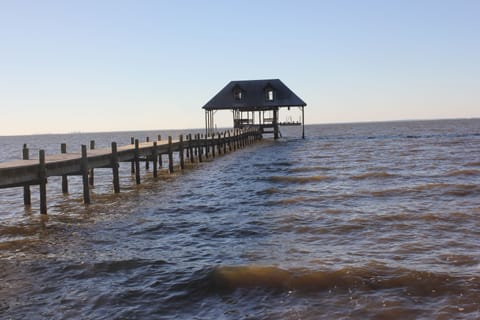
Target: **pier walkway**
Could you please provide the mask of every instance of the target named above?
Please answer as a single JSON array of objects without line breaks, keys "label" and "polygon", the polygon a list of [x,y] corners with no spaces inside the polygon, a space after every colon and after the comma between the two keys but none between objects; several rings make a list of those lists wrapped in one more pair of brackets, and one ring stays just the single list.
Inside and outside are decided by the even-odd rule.
[{"label": "pier walkway", "polygon": [[96,149],[92,146],[87,152],[87,145],[82,145],[80,153],[66,153],[66,144],[61,146],[62,153],[54,155],[45,155],[44,150],[39,150],[39,158],[34,160],[30,159],[27,144],[23,149],[23,159],[4,163],[0,163],[0,188],[6,188],[23,187],[24,205],[31,206],[31,197],[30,186],[39,184],[40,198],[40,213],[47,214],[46,186],[48,177],[55,176],[62,176],[62,191],[68,194],[68,176],[79,175],[83,177],[83,199],[85,204],[90,204],[90,186],[94,184],[94,168],[111,168],[113,179],[113,192],[120,193],[119,162],[131,162],[131,171],[135,176],[136,183],[141,184],[140,162],[146,162],[147,170],[151,162],[153,169],[153,177],[157,177],[158,167],[162,167],[162,155],[168,155],[168,168],[170,172],[174,172],[174,152],[178,155],[176,159],[180,169],[184,169],[186,160],[192,163],[197,162],[202,162],[204,159],[241,148],[263,138],[260,131],[253,128],[247,129],[238,129],[204,136],[199,134],[186,136],[180,135],[178,140],[173,141],[171,136],[166,140],[149,141],[140,143],[132,138],[132,144],[124,146],[119,146],[113,141],[110,149]]}]

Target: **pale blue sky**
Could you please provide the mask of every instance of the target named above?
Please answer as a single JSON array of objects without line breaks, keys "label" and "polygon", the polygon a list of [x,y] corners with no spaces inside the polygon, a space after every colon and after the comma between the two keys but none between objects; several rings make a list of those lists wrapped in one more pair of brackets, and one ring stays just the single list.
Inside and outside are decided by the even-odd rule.
[{"label": "pale blue sky", "polygon": [[[0,0],[0,135],[13,134],[190,128],[204,127],[204,114],[201,107],[230,80],[279,78],[307,102],[306,123],[317,123],[445,118],[480,117],[480,1],[475,0],[321,1],[117,1],[46,1]],[[219,125],[231,125],[231,114],[218,115]]]}]

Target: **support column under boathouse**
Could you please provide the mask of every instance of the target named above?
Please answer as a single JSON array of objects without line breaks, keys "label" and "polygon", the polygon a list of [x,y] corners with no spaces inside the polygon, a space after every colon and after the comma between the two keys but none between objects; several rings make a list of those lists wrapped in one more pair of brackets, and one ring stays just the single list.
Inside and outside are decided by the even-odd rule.
[{"label": "support column under boathouse", "polygon": [[278,139],[280,135],[279,126],[279,109],[284,108],[299,107],[301,110],[302,138],[305,138],[304,123],[304,108],[307,104],[291,90],[279,79],[268,79],[264,80],[253,80],[231,81],[209,101],[203,107],[205,114],[205,125],[206,135],[210,135],[215,134],[216,129],[214,117],[215,113],[220,110],[228,110],[232,111],[233,117],[233,129],[255,128],[259,128],[263,134],[273,134],[274,139]]}]

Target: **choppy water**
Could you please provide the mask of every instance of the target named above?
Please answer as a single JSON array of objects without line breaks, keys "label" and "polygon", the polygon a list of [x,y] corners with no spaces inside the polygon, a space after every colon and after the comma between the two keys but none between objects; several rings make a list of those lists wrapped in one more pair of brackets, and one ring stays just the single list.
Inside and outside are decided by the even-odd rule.
[{"label": "choppy water", "polygon": [[[305,140],[298,139],[297,128],[282,129],[285,138],[278,141],[267,140],[186,171],[154,181],[149,174],[143,176],[144,183],[137,188],[130,175],[128,165],[122,167],[122,194],[112,196],[110,171],[98,169],[92,205],[86,208],[81,203],[80,183],[73,180],[70,195],[61,195],[58,183],[49,182],[49,217],[41,218],[35,202],[31,210],[23,210],[21,189],[0,190],[0,316],[6,319],[283,319],[479,319],[480,312],[480,120],[437,121],[320,125],[307,127]],[[84,134],[64,136],[34,136],[35,144],[50,146],[48,141],[87,138]],[[14,146],[19,150],[29,137],[15,138],[0,138],[4,160],[7,146]]]}]

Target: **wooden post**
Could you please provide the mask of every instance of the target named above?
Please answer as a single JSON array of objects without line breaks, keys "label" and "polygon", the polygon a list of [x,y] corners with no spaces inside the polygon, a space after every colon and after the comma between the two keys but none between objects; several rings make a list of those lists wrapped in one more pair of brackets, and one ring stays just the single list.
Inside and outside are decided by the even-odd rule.
[{"label": "wooden post", "polygon": [[136,184],[140,184],[141,183],[140,174],[139,154],[139,140],[137,139],[135,139],[135,150],[134,154],[135,172]]},{"label": "wooden post", "polygon": [[189,159],[189,144],[191,144],[187,141],[189,141],[189,138],[188,133],[185,137],[185,139],[187,143],[185,149],[186,154],[186,158]]},{"label": "wooden post", "polygon": [[174,172],[173,164],[173,160],[172,143],[172,138],[170,135],[168,138],[168,150],[169,168],[169,172],[172,173]]},{"label": "wooden post", "polygon": [[[91,168],[90,170],[89,179],[89,183],[92,187],[94,184],[94,168]],[[90,150],[94,150],[95,148],[95,142],[96,141],[92,140],[90,142]]]},{"label": "wooden post", "polygon": [[232,131],[233,139],[232,137],[233,146],[233,150],[236,150],[237,149],[236,142],[237,138],[236,137],[236,131],[234,128]]},{"label": "wooden post", "polygon": [[199,134],[199,153],[203,158],[205,146],[203,140],[204,142],[204,138],[203,134]]},{"label": "wooden post", "polygon": [[279,138],[279,134],[278,119],[278,110],[273,110],[273,120],[274,138],[275,140]]},{"label": "wooden post", "polygon": [[240,149],[241,147],[241,133],[239,129],[236,129],[236,143],[237,149]]},{"label": "wooden post", "polygon": [[196,135],[197,151],[199,163],[200,162],[204,161],[202,159],[201,145],[200,138],[200,134],[198,134]]},{"label": "wooden post", "polygon": [[[135,161],[131,161],[131,174],[134,174],[135,172]],[[131,144],[133,145],[135,144],[135,140],[134,137],[131,137]]]},{"label": "wooden post", "polygon": [[208,126],[209,128],[208,121],[208,110],[205,110],[205,136],[209,135],[208,134]]},{"label": "wooden post", "polygon": [[184,158],[183,141],[183,135],[180,135],[179,137],[180,145],[179,149],[180,167],[182,171],[184,168]]},{"label": "wooden post", "polygon": [[154,178],[158,177],[157,165],[158,151],[157,146],[157,142],[155,141],[153,142],[153,146],[152,155],[153,159],[152,163],[153,167],[153,176]]},{"label": "wooden post", "polygon": [[302,105],[302,139],[305,139],[305,130],[304,115],[304,108]]},{"label": "wooden post", "polygon": [[[162,168],[163,164],[162,158],[162,154],[160,153],[159,152],[158,159],[158,164],[159,168]],[[160,142],[161,140],[161,135],[158,135],[157,137],[157,141]]]},{"label": "wooden post", "polygon": [[225,154],[227,151],[227,144],[226,133],[224,130],[223,135],[223,148]]},{"label": "wooden post", "polygon": [[215,158],[215,134],[213,133],[209,136],[211,136],[211,143],[212,157]]},{"label": "wooden post", "polygon": [[119,160],[117,150],[117,146],[116,142],[112,142],[111,144],[112,156],[112,169],[113,179],[114,193],[118,193],[120,192],[119,173]]},{"label": "wooden post", "polygon": [[[145,168],[147,170],[149,170],[149,164],[148,157],[146,157]],[[146,142],[150,142],[150,141],[149,137],[146,137]]]},{"label": "wooden post", "polygon": [[239,129],[237,129],[236,137],[237,149],[241,149],[242,145],[241,144],[241,130]]},{"label": "wooden post", "polygon": [[221,137],[220,133],[217,133],[217,150],[219,155],[223,154],[222,153],[221,146]]},{"label": "wooden post", "polygon": [[231,136],[231,134],[229,130],[228,133],[228,147],[230,152],[232,151]]},{"label": "wooden post", "polygon": [[223,154],[226,154],[227,152],[227,143],[225,139],[225,131],[221,133],[220,132],[220,136],[222,140],[222,146]]},{"label": "wooden post", "polygon": [[190,162],[193,163],[195,162],[193,152],[193,145],[192,134],[189,134],[189,148],[190,158]]},{"label": "wooden post", "polygon": [[242,148],[244,147],[243,142],[243,129],[239,129],[239,138],[238,136],[239,142],[239,147]]},{"label": "wooden post", "polygon": [[195,156],[199,157],[198,156],[198,134],[195,134],[194,137],[195,142],[194,145],[194,150]]},{"label": "wooden post", "polygon": [[47,214],[46,188],[46,182],[47,184],[46,175],[45,150],[39,150],[39,172],[38,176],[39,178],[40,200],[40,213],[43,214]]},{"label": "wooden post", "polygon": [[83,195],[84,203],[86,204],[90,204],[89,182],[88,179],[88,166],[87,149],[86,145],[82,145],[81,148],[82,159],[81,160],[81,168],[83,184]]},{"label": "wooden post", "polygon": [[[31,204],[31,194],[30,187],[27,183],[23,188],[24,192],[24,205],[26,206],[30,206]],[[27,144],[24,144],[23,147],[22,152],[23,160],[29,160],[29,149],[27,148]]]},{"label": "wooden post", "polygon": [[233,132],[234,138],[233,142],[234,150],[236,150],[238,149],[238,136],[237,131],[235,128]]},{"label": "wooden post", "polygon": [[[65,194],[69,193],[68,192],[68,180],[67,175],[62,175],[62,192]],[[61,146],[61,153],[64,154],[67,152],[67,147],[66,143],[62,143]]]},{"label": "wooden post", "polygon": [[[219,137],[218,144],[219,150],[221,150],[221,153],[224,154],[225,154],[225,151],[223,147],[223,142],[222,133],[220,132],[219,131],[218,136]],[[220,152],[219,153],[220,155]]]},{"label": "wooden post", "polygon": [[209,142],[208,137],[209,139],[209,134],[206,134],[205,137],[205,143],[204,141],[205,147],[205,157],[208,159],[210,151]]}]

